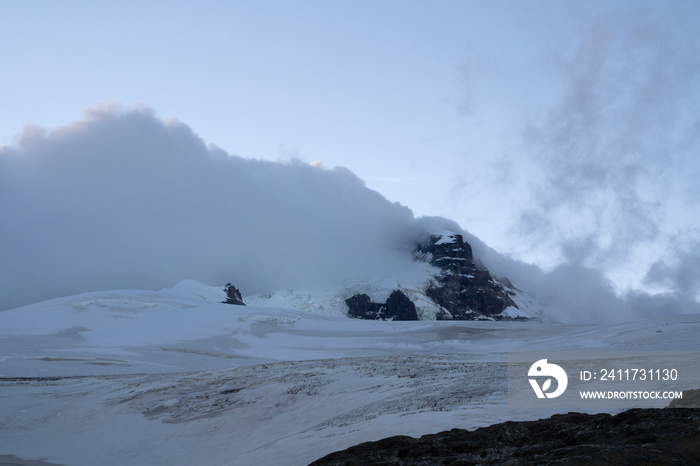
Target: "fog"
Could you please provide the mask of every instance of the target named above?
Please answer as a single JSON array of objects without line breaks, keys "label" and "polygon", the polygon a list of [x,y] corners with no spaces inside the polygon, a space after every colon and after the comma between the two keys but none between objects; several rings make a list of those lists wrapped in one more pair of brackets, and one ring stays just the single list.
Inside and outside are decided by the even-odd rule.
[{"label": "fog", "polygon": [[627,278],[634,286],[641,283],[671,292],[700,286],[700,275],[695,268],[684,266],[685,258],[698,244],[699,212],[697,191],[700,160],[697,156],[700,145],[700,118],[697,111],[700,85],[700,64],[696,30],[683,18],[684,10],[676,5],[652,17],[646,8],[598,17],[574,33],[574,45],[553,54],[546,68],[550,76],[556,78],[551,100],[541,106],[523,131],[519,149],[510,159],[513,173],[527,172],[529,203],[514,219],[523,245],[559,258],[550,262],[606,269],[608,277]]},{"label": "fog", "polygon": [[[346,168],[328,168],[295,160],[272,162],[242,158],[206,144],[191,128],[177,121],[161,121],[151,109],[105,106],[87,110],[81,120],[50,131],[28,125],[12,145],[0,147],[0,310],[67,295],[105,289],[161,289],[189,277],[215,286],[232,282],[246,295],[279,289],[324,287],[345,279],[396,278],[410,272],[411,252],[417,239],[427,231],[439,228],[461,229],[455,222],[439,217],[415,218],[409,208],[386,200]],[[464,232],[474,251],[495,274],[509,277],[515,284],[550,306],[556,315],[578,321],[616,320],[656,313],[698,312],[688,283],[685,287],[676,275],[679,268],[692,269],[693,264],[658,264],[649,280],[667,280],[680,283],[674,293],[654,296],[639,291],[620,297],[598,271],[579,265],[566,265],[546,273],[536,267],[504,257],[477,238]]]},{"label": "fog", "polygon": [[283,163],[244,159],[207,146],[188,126],[174,121],[159,121],[149,109],[124,110],[113,106],[88,110],[82,120],[50,132],[27,126],[14,146],[0,148],[0,209],[3,213],[0,235],[2,309],[57,296],[99,289],[156,289],[170,286],[187,277],[211,284],[235,283],[245,294],[303,286],[319,286],[345,278],[382,276],[396,269],[396,261],[407,260],[401,251],[413,246],[414,220],[410,209],[390,202],[364,186],[364,182],[345,168],[328,169],[293,160]]}]

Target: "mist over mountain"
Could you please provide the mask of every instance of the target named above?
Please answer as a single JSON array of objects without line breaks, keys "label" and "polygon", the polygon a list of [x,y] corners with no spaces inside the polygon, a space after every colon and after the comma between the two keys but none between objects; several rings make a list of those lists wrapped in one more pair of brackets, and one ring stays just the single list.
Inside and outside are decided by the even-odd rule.
[{"label": "mist over mountain", "polygon": [[214,147],[208,147],[189,127],[174,121],[161,122],[148,110],[123,111],[114,107],[87,111],[83,120],[47,133],[33,127],[25,128],[16,147],[4,147],[0,153],[0,208],[4,214],[1,228],[3,266],[0,279],[3,308],[76,292],[120,288],[154,289],[170,286],[187,277],[218,285],[233,280],[245,293],[330,283],[343,278],[380,276],[400,270],[401,260],[411,261],[401,250],[410,250],[420,226],[408,208],[390,202],[364,186],[364,182],[345,168],[328,169],[296,161],[277,163],[231,156]]},{"label": "mist over mountain", "polygon": [[388,201],[345,167],[329,168],[296,160],[273,162],[242,158],[205,143],[194,131],[180,122],[159,120],[151,109],[104,106],[86,111],[80,121],[49,131],[28,125],[13,145],[0,147],[0,263],[0,310],[70,294],[105,289],[160,289],[190,277],[215,286],[233,282],[245,295],[299,287],[318,288],[349,279],[402,279],[402,273],[409,273],[416,241],[437,228],[463,233],[477,257],[497,276],[505,276],[560,315],[575,316],[576,320],[620,319],[638,315],[698,311],[698,303],[685,294],[654,296],[641,292],[621,298],[599,272],[579,266],[563,266],[549,272],[502,256],[452,221],[441,217],[416,218],[408,207]]}]

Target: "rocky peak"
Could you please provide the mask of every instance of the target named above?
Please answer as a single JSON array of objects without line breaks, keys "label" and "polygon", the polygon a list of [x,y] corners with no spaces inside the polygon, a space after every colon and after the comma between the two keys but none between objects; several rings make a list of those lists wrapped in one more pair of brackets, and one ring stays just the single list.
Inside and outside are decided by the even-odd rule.
[{"label": "rocky peak", "polygon": [[494,280],[486,268],[475,262],[470,244],[464,242],[462,235],[446,231],[429,235],[427,242],[417,245],[414,255],[416,259],[428,262],[441,270],[427,287],[426,295],[445,310],[444,317],[461,320],[502,319],[501,313],[508,307],[518,308],[502,284]]}]

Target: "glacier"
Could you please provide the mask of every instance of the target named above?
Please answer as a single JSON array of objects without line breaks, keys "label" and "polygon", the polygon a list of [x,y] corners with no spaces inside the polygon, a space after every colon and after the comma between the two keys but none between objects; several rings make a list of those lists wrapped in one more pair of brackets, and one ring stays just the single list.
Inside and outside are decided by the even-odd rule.
[{"label": "glacier", "polygon": [[256,305],[234,306],[222,304],[223,290],[188,279],[173,288],[156,291],[123,290],[87,293],[48,301],[0,313],[0,459],[16,458],[65,465],[122,464],[303,464],[358,443],[394,435],[417,436],[455,427],[471,429],[507,420],[531,420],[554,414],[558,409],[512,408],[507,402],[508,351],[608,349],[630,351],[666,350],[694,352],[699,350],[700,315],[686,314],[604,325],[543,322],[444,321],[364,321],[329,312],[311,312],[293,308]]}]

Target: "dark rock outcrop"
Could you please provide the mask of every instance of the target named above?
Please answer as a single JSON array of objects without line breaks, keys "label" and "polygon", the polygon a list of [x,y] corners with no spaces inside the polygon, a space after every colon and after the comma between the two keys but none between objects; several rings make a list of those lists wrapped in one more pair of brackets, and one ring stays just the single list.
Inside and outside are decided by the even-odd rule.
[{"label": "dark rock outcrop", "polygon": [[418,320],[416,308],[413,302],[400,290],[395,290],[388,298],[382,310],[387,319],[394,320]]},{"label": "dark rock outcrop", "polygon": [[470,244],[464,242],[461,234],[432,234],[426,243],[418,245],[414,254],[417,259],[426,261],[442,270],[429,285],[426,291],[427,296],[447,312],[444,317],[461,320],[502,319],[501,313],[509,306],[518,308],[502,284],[493,279],[488,270],[475,262]]},{"label": "dark rock outcrop", "polygon": [[223,303],[237,305],[245,305],[242,298],[241,292],[234,286],[230,282],[222,289],[226,292],[227,298]]},{"label": "dark rock outcrop", "polygon": [[379,319],[378,314],[379,308],[381,304],[371,302],[370,297],[366,294],[357,294],[345,300],[349,310],[348,314],[352,317],[363,319],[374,320]]},{"label": "dark rock outcrop", "polygon": [[378,303],[372,302],[370,297],[365,294],[357,294],[345,300],[349,310],[348,314],[352,317],[373,320],[418,320],[416,308],[413,302],[400,290],[394,290],[385,303]]},{"label": "dark rock outcrop", "polygon": [[663,465],[700,464],[700,409],[633,409],[613,416],[606,414],[586,414],[572,413],[555,415],[547,419],[523,422],[507,422],[471,431],[458,429],[416,438],[398,436],[361,444],[340,452],[333,453],[311,464],[314,465],[438,465],[449,464],[472,465],[537,465],[554,463],[564,465],[604,464],[627,465],[646,464]]}]

